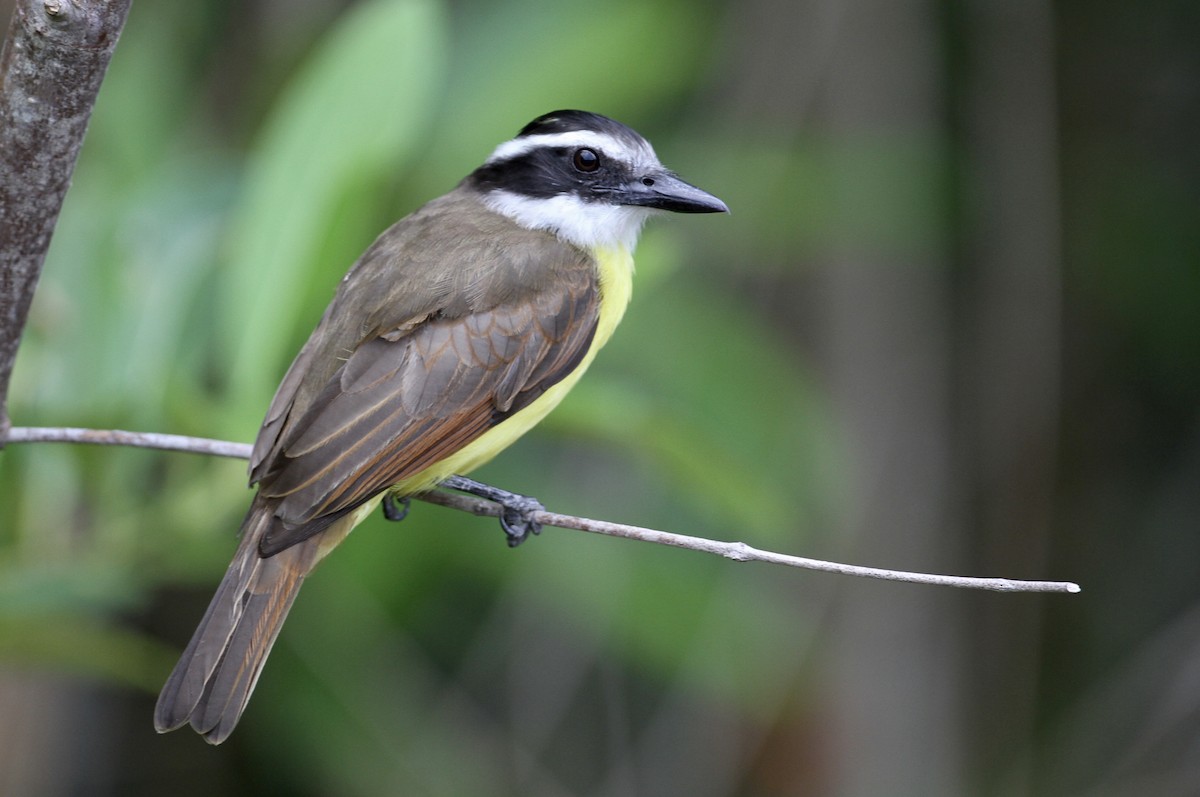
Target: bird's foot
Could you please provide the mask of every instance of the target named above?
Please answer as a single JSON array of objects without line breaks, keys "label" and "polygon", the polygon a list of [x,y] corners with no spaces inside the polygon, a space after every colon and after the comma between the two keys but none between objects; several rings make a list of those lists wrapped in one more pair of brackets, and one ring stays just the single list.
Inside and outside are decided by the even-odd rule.
[{"label": "bird's foot", "polygon": [[516,547],[526,540],[530,533],[536,535],[540,533],[542,525],[531,516],[535,513],[545,510],[544,506],[534,498],[510,492],[458,475],[453,475],[442,482],[440,486],[462,492],[497,503],[501,506],[500,524],[506,535],[509,547]]},{"label": "bird's foot", "polygon": [[386,493],[383,498],[381,504],[384,517],[388,520],[394,522],[402,521],[407,515],[410,509],[410,499],[407,497],[398,497],[391,493]]}]

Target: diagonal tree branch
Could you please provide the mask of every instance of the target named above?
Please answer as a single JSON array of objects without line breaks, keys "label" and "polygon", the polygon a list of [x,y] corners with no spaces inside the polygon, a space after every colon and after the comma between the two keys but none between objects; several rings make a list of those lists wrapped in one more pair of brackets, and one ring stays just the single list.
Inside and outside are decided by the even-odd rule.
[{"label": "diagonal tree branch", "polygon": [[7,412],[7,395],[11,372],[50,239],[66,193],[96,97],[129,9],[130,0],[17,0],[0,57],[0,449],[10,424]]},{"label": "diagonal tree branch", "polygon": [[[839,574],[896,581],[1008,592],[1041,592],[1078,593],[1081,587],[1071,582],[1035,581],[928,574],[851,565],[788,555],[757,549],[740,542],[726,542],[544,511],[533,513],[532,518],[543,525],[620,537],[710,553],[741,562],[758,561]],[[7,442],[21,443],[42,442],[60,442],[131,446],[247,459],[250,455],[251,445],[208,439],[166,434],[68,428],[15,427],[9,431]],[[499,517],[500,507],[492,502],[462,495],[435,491],[414,497],[420,500],[481,516]]]}]

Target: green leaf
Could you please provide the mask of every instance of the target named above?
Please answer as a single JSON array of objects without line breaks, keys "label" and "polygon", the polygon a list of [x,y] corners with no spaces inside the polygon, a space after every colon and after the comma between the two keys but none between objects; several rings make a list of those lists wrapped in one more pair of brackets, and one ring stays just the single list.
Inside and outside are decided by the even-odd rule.
[{"label": "green leaf", "polygon": [[[314,275],[326,273],[316,258],[345,198],[376,185],[380,174],[394,174],[409,156],[430,118],[430,109],[443,78],[446,34],[439,4],[429,0],[377,0],[352,7],[295,77],[268,120],[251,156],[245,191],[232,236],[227,288],[223,303],[228,316],[223,330],[232,394],[246,402],[245,415],[257,415],[281,374],[281,368],[294,346],[293,327],[310,328],[316,319],[296,319]],[[336,263],[336,274],[350,263]]]}]

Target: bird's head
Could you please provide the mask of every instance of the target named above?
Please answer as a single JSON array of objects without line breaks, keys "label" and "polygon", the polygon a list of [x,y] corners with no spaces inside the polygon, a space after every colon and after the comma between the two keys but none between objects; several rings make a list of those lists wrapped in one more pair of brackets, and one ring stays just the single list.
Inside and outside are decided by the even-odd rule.
[{"label": "bird's head", "polygon": [[587,249],[615,245],[632,249],[646,218],[655,211],[690,213],[729,212],[725,204],[716,197],[684,181],[663,166],[649,143],[633,129],[606,117],[584,111],[564,110],[540,116],[524,127],[515,138],[498,146],[486,162],[468,177],[465,184],[481,193],[485,205],[527,228],[547,230],[572,243]]}]

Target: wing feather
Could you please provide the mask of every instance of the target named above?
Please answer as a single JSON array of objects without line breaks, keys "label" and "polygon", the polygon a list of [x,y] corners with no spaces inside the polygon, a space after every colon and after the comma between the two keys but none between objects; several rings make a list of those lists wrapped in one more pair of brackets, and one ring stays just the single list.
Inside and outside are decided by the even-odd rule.
[{"label": "wing feather", "polygon": [[262,496],[278,500],[276,516],[283,521],[265,535],[260,548],[264,554],[282,550],[314,534],[380,492],[446,458],[519,410],[575,369],[586,353],[596,329],[599,296],[593,273],[578,272],[519,301],[457,318],[432,317],[395,341],[380,335],[363,342],[331,377],[302,418],[289,420],[288,440],[282,444],[259,485]]}]

